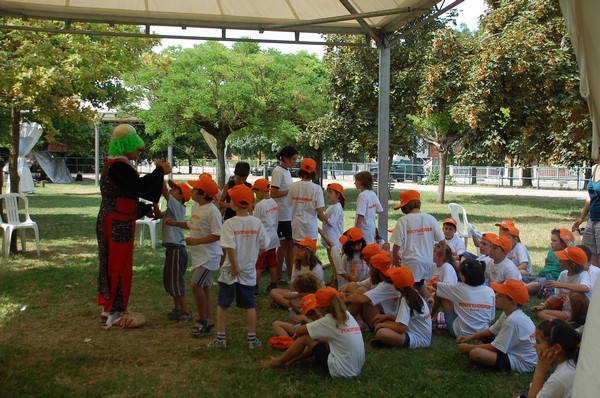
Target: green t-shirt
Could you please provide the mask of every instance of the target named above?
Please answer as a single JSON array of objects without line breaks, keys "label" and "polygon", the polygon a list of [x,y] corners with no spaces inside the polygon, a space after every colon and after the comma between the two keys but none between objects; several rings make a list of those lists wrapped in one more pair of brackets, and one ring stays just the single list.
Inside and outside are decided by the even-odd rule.
[{"label": "green t-shirt", "polygon": [[562,270],[558,259],[555,254],[555,252],[551,249],[549,251],[545,260],[545,266],[539,271],[539,276],[546,276],[550,273],[554,278],[556,280],[560,274]]}]

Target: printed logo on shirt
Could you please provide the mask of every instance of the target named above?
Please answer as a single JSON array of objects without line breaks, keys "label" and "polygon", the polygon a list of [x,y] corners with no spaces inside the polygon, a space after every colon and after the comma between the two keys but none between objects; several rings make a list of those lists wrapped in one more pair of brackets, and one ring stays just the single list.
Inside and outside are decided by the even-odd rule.
[{"label": "printed logo on shirt", "polygon": [[368,208],[369,209],[373,209],[377,207],[377,204],[371,204],[373,205],[369,205]]},{"label": "printed logo on shirt", "polygon": [[294,201],[303,202],[312,202],[313,200],[312,198],[306,197],[297,197],[296,196],[292,197],[293,202]]},{"label": "printed logo on shirt", "polygon": [[431,313],[428,313],[424,316],[424,320],[426,320],[430,318],[431,318]]},{"label": "printed logo on shirt", "polygon": [[232,232],[234,232],[234,235],[255,235],[259,233],[259,230],[236,230]]},{"label": "printed logo on shirt", "polygon": [[357,326],[357,327],[344,328],[340,329],[341,334],[354,333],[361,333],[360,327]]},{"label": "printed logo on shirt", "polygon": [[433,230],[433,228],[432,227],[428,227],[426,228],[422,228],[410,230],[407,230],[407,234],[414,234],[428,232],[432,232]]},{"label": "printed logo on shirt", "polygon": [[485,309],[491,309],[491,305],[487,304],[477,303],[472,303],[460,302],[458,303],[460,307],[464,307],[469,308],[474,310]]},{"label": "printed logo on shirt", "polygon": [[269,214],[275,212],[279,211],[278,210],[278,207],[275,207],[265,210],[265,214]]}]

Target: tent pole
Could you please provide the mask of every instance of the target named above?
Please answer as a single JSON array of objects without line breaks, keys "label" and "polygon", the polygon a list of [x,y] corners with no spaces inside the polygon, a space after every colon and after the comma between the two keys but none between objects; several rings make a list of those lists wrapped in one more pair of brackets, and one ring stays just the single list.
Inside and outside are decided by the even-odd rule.
[{"label": "tent pole", "polygon": [[99,147],[100,143],[100,125],[96,123],[95,128],[95,161],[94,165],[95,173],[95,187],[99,187],[99,155],[100,151]]},{"label": "tent pole", "polygon": [[390,36],[384,35],[381,39],[379,45],[379,89],[378,124],[378,197],[385,212],[379,214],[378,221],[379,236],[387,242],[388,232],[388,208],[389,152],[389,133],[390,101],[390,73],[391,55]]}]

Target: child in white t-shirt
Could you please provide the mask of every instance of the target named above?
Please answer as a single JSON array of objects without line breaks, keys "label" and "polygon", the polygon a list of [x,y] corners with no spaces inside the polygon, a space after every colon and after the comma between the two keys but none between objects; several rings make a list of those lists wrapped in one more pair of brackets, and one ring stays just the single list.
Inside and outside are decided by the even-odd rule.
[{"label": "child in white t-shirt", "polygon": [[316,174],[316,163],[313,159],[307,158],[303,158],[298,174],[301,180],[293,183],[290,188],[289,193],[292,209],[292,235],[294,240],[298,241],[308,237],[314,240],[318,240],[318,219],[326,223],[328,219],[324,211],[324,199],[322,187],[313,182]]},{"label": "child in white t-shirt", "polygon": [[[332,204],[326,209],[327,222],[323,222],[320,234],[326,236],[322,238],[323,245],[326,249],[332,272],[330,282],[332,283],[337,280],[336,270],[331,254],[332,250],[340,251],[342,246],[339,240],[344,231],[344,208],[346,199],[344,195],[344,188],[339,183],[332,183],[327,185],[326,194],[326,198]],[[328,242],[333,242],[333,246],[330,246]]]},{"label": "child in white t-shirt", "polygon": [[177,222],[169,219],[165,220],[165,224],[176,226],[190,230],[190,236],[184,240],[190,248],[192,271],[191,285],[197,311],[197,319],[190,333],[196,337],[206,334],[213,328],[212,317],[212,272],[218,269],[222,254],[222,250],[219,244],[221,229],[222,217],[217,207],[212,203],[218,192],[218,187],[210,175],[202,175],[199,179],[187,181],[192,188],[192,199],[195,203],[192,209],[190,220],[186,222]]},{"label": "child in white t-shirt", "polygon": [[507,256],[512,247],[512,242],[510,238],[504,235],[496,235],[488,233],[488,234],[483,235],[482,240],[485,240],[490,243],[489,254],[489,259],[486,263],[486,268],[485,272],[486,284],[495,283],[501,283],[509,279],[522,280],[522,276],[517,267]]},{"label": "child in white t-shirt", "polygon": [[509,237],[511,239],[513,246],[511,250],[506,256],[516,265],[520,272],[522,276],[533,277],[533,266],[527,249],[524,244],[520,240],[520,231],[515,227],[507,227],[504,233],[504,235]]},{"label": "child in white t-shirt", "polygon": [[374,328],[374,320],[377,315],[382,314],[397,315],[400,295],[393,285],[388,273],[392,263],[389,253],[381,252],[370,258],[370,275],[371,289],[356,289],[354,293],[346,295],[346,303],[348,307],[348,311],[355,317],[361,326],[366,326],[360,322],[365,322],[370,328]]},{"label": "child in white t-shirt", "polygon": [[577,245],[577,247],[581,248],[585,253],[587,257],[587,260],[583,267],[584,267],[584,270],[588,272],[590,277],[590,289],[588,293],[588,298],[592,299],[591,298],[592,293],[597,279],[600,274],[600,268],[596,265],[589,263],[592,257],[592,253],[590,249],[586,246],[582,245]]},{"label": "child in white t-shirt", "polygon": [[362,171],[354,174],[354,183],[357,189],[361,191],[357,198],[356,207],[356,211],[354,227],[359,228],[362,232],[367,245],[376,242],[376,215],[384,210],[376,194],[372,189],[373,185],[373,176],[367,171]]},{"label": "child in white t-shirt", "polygon": [[458,273],[454,264],[455,260],[452,254],[450,247],[446,246],[443,247],[436,243],[434,246],[434,269],[432,277],[429,283],[429,288],[431,296],[434,298],[434,303],[430,313],[436,315],[441,303],[440,299],[435,296],[435,288],[433,287],[436,282],[458,283]]},{"label": "child in white t-shirt", "polygon": [[271,198],[270,193],[271,188],[269,182],[262,178],[255,181],[252,188],[258,201],[254,209],[254,216],[260,219],[264,226],[268,236],[269,242],[264,252],[258,258],[256,265],[257,274],[254,294],[257,295],[261,272],[265,264],[269,270],[270,278],[270,283],[266,290],[269,292],[276,287],[278,278],[276,249],[280,244],[279,238],[277,234],[278,218],[278,206],[274,199]]},{"label": "child in white t-shirt", "polygon": [[[538,357],[537,366],[535,370],[528,394],[528,398],[571,398],[575,379],[577,361],[581,339],[581,335],[569,325],[563,321],[556,319],[552,321],[543,321],[537,327],[535,333],[536,340],[535,347]],[[547,375],[554,366],[555,369],[551,376],[546,380]]]},{"label": "child in white t-shirt", "polygon": [[375,335],[376,339],[372,340],[371,345],[375,348],[379,348],[389,346],[394,346],[402,348],[424,348],[429,347],[431,343],[432,325],[431,315],[426,302],[414,287],[414,278],[411,271],[406,267],[400,267],[398,268],[390,268],[388,273],[396,289],[400,292],[401,300],[398,311],[396,315],[377,315],[375,318]]},{"label": "child in white t-shirt", "polygon": [[433,284],[436,290],[436,296],[442,299],[441,303],[449,333],[453,336],[474,334],[483,330],[488,329],[495,316],[495,297],[492,289],[484,285],[485,279],[485,264],[477,260],[466,259],[462,262],[459,268],[459,283],[438,282]]},{"label": "child in white t-shirt", "polygon": [[315,297],[315,292],[321,287],[313,273],[309,273],[298,276],[293,284],[294,296],[291,301],[299,301],[299,306],[303,315],[298,315],[295,310],[289,310],[289,314],[293,314],[289,322],[281,321],[280,320],[274,321],[272,326],[276,335],[293,337],[298,326],[305,324],[320,318],[319,314],[314,310],[316,306]]},{"label": "child in white t-shirt", "polygon": [[443,226],[442,231],[444,235],[446,242],[447,246],[451,248],[452,254],[454,256],[455,260],[459,260],[465,251],[465,244],[463,239],[456,235],[457,229],[457,221],[452,218],[448,218],[443,221]]},{"label": "child in white t-shirt", "polygon": [[247,330],[247,340],[250,350],[259,347],[261,343],[256,336],[256,311],[253,293],[256,280],[256,262],[258,257],[268,245],[268,236],[260,219],[250,215],[248,208],[254,203],[254,197],[251,189],[244,185],[237,185],[228,190],[236,215],[224,222],[222,229],[221,246],[226,250],[226,258],[220,271],[217,316],[217,338],[207,346],[217,348],[226,348],[226,331],[227,311],[235,298],[238,307],[246,310]]},{"label": "child in white t-shirt", "polygon": [[336,289],[329,287],[316,291],[316,309],[324,317],[299,327],[296,331],[296,338],[293,344],[281,355],[262,362],[261,367],[289,368],[298,361],[314,356],[318,364],[332,377],[352,378],[360,375],[365,359],[364,344],[360,328],[353,316],[347,311],[342,299]]},{"label": "child in white t-shirt", "polygon": [[337,275],[338,289],[341,291],[346,291],[347,285],[352,282],[359,282],[363,280],[368,276],[369,270],[368,265],[362,257],[361,253],[365,246],[367,245],[361,229],[353,227],[347,230],[340,239],[344,242],[342,246],[342,261],[338,264]]},{"label": "child in white t-shirt", "polygon": [[[490,328],[471,335],[459,335],[456,340],[459,352],[468,354],[472,361],[499,371],[532,372],[536,367],[537,357],[534,347],[535,339],[535,326],[529,317],[520,309],[529,299],[529,294],[524,284],[514,279],[510,279],[502,284],[491,283],[491,288],[496,292],[495,301],[496,308],[503,311],[502,315]],[[486,343],[485,339],[494,338],[490,343]],[[475,344],[466,344],[472,341],[480,341]]]},{"label": "child in white t-shirt", "polygon": [[433,264],[433,250],[435,242],[445,246],[446,242],[436,219],[429,214],[421,212],[421,201],[419,192],[412,190],[408,190],[400,194],[400,203],[394,210],[400,209],[404,215],[398,219],[390,239],[393,246],[393,255],[394,265],[398,267],[401,265],[406,266],[411,270],[416,281],[415,287],[425,299],[429,296],[427,282],[432,278]]}]

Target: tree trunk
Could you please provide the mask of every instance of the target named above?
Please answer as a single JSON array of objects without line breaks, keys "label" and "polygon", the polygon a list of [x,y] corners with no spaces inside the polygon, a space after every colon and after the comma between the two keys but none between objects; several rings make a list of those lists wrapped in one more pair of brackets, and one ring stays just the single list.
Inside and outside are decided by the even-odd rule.
[{"label": "tree trunk", "polygon": [[523,167],[522,186],[525,187],[532,187],[532,167],[528,166],[527,167]]},{"label": "tree trunk", "polygon": [[193,161],[192,156],[189,156],[188,154],[188,174],[193,174],[193,167],[192,163]]},{"label": "tree trunk", "polygon": [[447,151],[439,151],[439,179],[438,183],[437,202],[441,204],[444,203],[445,188],[446,182],[446,165],[447,161],[448,153]]},{"label": "tree trunk", "polygon": [[471,185],[476,185],[477,183],[477,168],[475,167],[471,167]]},{"label": "tree trunk", "polygon": [[221,190],[225,185],[225,147],[227,135],[220,133],[215,137],[217,140],[217,182]]},{"label": "tree trunk", "polygon": [[21,117],[20,110],[13,107],[11,109],[11,123],[10,121],[11,135],[9,149],[9,165],[10,173],[9,175],[11,187],[11,192],[18,193],[20,185],[20,178],[18,172],[18,158],[20,135],[20,127]]}]

